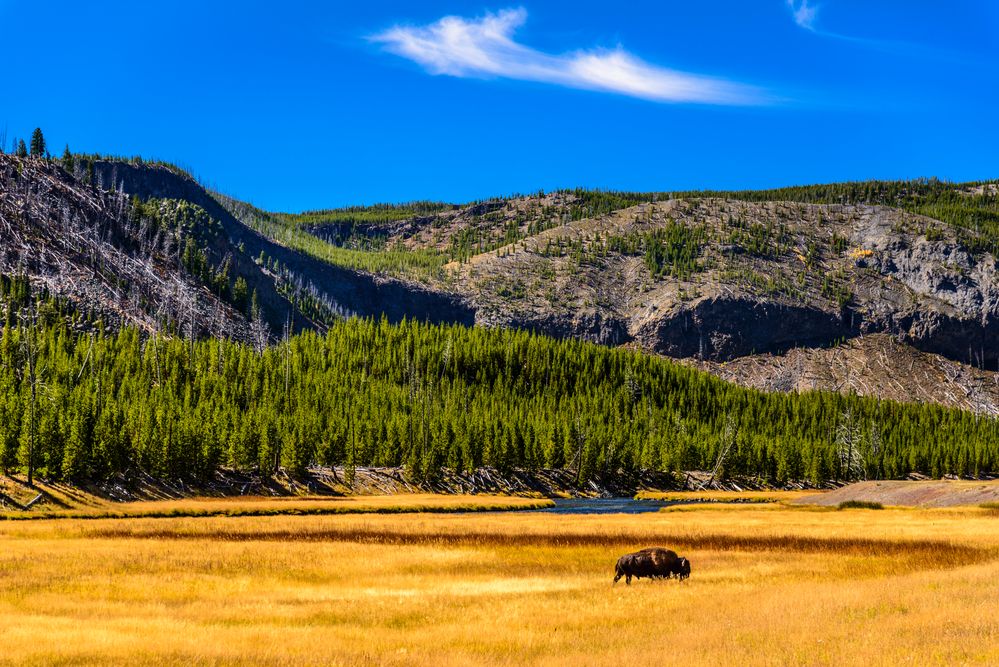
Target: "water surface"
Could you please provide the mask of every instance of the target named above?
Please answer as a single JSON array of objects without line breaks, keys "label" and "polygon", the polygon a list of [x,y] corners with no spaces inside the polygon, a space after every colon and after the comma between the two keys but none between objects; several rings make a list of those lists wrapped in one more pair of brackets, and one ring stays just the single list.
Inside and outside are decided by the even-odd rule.
[{"label": "water surface", "polygon": [[560,514],[612,514],[617,513],[632,514],[656,512],[663,508],[677,503],[654,500],[636,500],[632,498],[623,497],[621,498],[582,498],[554,499],[554,506],[537,510],[528,510],[530,511]]}]

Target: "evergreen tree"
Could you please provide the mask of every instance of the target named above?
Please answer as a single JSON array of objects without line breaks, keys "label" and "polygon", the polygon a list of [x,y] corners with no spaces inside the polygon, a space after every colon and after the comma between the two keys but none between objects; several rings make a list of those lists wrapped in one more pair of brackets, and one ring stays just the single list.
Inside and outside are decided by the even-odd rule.
[{"label": "evergreen tree", "polygon": [[23,139],[18,140],[17,148],[15,152],[16,156],[20,158],[24,158],[28,156],[28,152],[27,147]]},{"label": "evergreen tree", "polygon": [[40,128],[35,128],[31,136],[30,151],[31,156],[36,157],[43,157],[46,152],[46,143],[42,132]]},{"label": "evergreen tree", "polygon": [[[248,286],[246,280],[240,275],[235,282],[232,291],[232,300],[237,309],[245,312],[249,295],[248,294]],[[256,299],[254,299],[254,305],[256,305]]]},{"label": "evergreen tree", "polygon": [[67,143],[61,160],[63,168],[69,173],[72,174],[74,171],[75,163],[73,155],[70,150]]}]

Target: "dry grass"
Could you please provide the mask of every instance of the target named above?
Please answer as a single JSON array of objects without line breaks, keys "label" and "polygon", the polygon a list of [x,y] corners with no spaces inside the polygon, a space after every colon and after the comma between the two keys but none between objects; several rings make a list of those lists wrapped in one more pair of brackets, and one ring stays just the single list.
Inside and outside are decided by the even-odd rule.
[{"label": "dry grass", "polygon": [[761,491],[728,491],[707,490],[703,491],[689,491],[671,492],[643,491],[636,494],[637,499],[659,500],[677,502],[727,502],[750,503],[787,502],[810,496],[816,496],[816,490],[803,491],[781,491],[777,490]]},{"label": "dry grass", "polygon": [[552,506],[551,500],[504,496],[473,495],[399,494],[388,496],[353,496],[333,497],[325,496],[201,498],[125,503],[94,501],[89,505],[78,503],[70,508],[0,512],[0,520],[139,518],[270,516],[275,515],[316,515],[369,513],[439,513],[536,509]]},{"label": "dry grass", "polygon": [[[978,509],[842,512],[775,505],[681,506],[645,515],[441,514],[64,520],[0,524],[0,662],[12,664],[424,664],[445,665],[686,664],[995,664],[999,659],[999,623],[994,612],[999,556],[999,525],[994,513]],[[648,582],[612,587],[613,562],[621,552],[654,544],[674,547],[693,561],[693,576],[686,582]]]}]

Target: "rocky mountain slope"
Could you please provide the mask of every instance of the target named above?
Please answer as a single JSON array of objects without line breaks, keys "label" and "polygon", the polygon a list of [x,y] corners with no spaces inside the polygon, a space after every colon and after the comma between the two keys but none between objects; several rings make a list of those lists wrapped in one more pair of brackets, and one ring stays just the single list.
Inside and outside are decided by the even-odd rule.
[{"label": "rocky mountain slope", "polygon": [[[443,322],[473,323],[471,310],[457,296],[410,283],[345,268],[316,259],[254,231],[222,203],[229,199],[210,193],[190,177],[170,170],[114,161],[103,161],[96,164],[98,175],[104,174],[106,182],[117,183],[118,189],[141,199],[166,197],[191,202],[201,207],[221,225],[229,244],[242,256],[269,271],[280,289],[297,307],[299,318],[310,312],[314,317],[303,325],[321,328],[324,321],[341,316],[386,316],[391,322],[407,318]],[[233,202],[238,211],[240,202]]]},{"label": "rocky mountain slope", "polygon": [[[721,361],[761,352],[781,352],[798,347],[826,346],[838,340],[873,333],[888,333],[922,350],[983,367],[996,367],[999,300],[996,258],[989,253],[974,255],[961,244],[955,229],[928,218],[878,206],[807,205],[782,202],[757,203],[715,199],[702,199],[643,204],[597,218],[574,222],[541,232],[500,252],[478,256],[455,270],[460,290],[473,295],[478,322],[534,328],[547,333],[582,337],[609,344],[634,342],[645,349],[680,358],[691,357]],[[666,254],[662,265],[649,266],[649,249]]]},{"label": "rocky mountain slope", "polygon": [[213,196],[189,176],[169,166],[110,160],[79,160],[71,171],[53,161],[0,155],[0,275],[27,277],[34,291],[57,297],[113,327],[130,324],[149,332],[164,331],[187,336],[219,336],[263,344],[289,326],[294,330],[320,329],[336,318],[352,315],[472,322],[471,311],[456,297],[400,281],[343,269],[282,246],[242,224]]},{"label": "rocky mountain slope", "polygon": [[[595,213],[605,201],[587,201],[584,193],[565,192],[476,204],[389,223],[354,226],[354,234],[383,237],[385,244],[440,252],[448,260],[431,286],[465,296],[479,325],[527,328],[548,335],[579,338],[610,345],[628,345],[681,359],[690,359],[728,379],[774,390],[824,389],[855,392],[900,400],[932,401],[995,414],[999,291],[996,256],[989,235],[970,224],[957,225],[897,207],[854,202],[841,204],[749,200],[718,196],[646,197],[646,202]],[[974,207],[995,196],[994,184],[982,184],[955,194],[969,197],[970,223],[994,213]],[[312,219],[310,229],[320,237],[325,230]],[[626,204],[641,196],[627,195],[612,204]]]},{"label": "rocky mountain slope", "polygon": [[922,352],[885,333],[852,338],[832,347],[796,348],[782,354],[759,354],[742,357],[725,362],[689,360],[684,361],[732,382],[766,391],[788,391],[831,390],[900,401],[932,403],[951,406],[984,414],[999,415],[999,374],[950,360],[935,354]]},{"label": "rocky mountain slope", "polygon": [[285,327],[322,329],[335,318],[356,315],[523,328],[547,335],[629,346],[689,361],[728,379],[769,390],[830,389],[898,399],[937,402],[987,413],[998,412],[999,271],[991,225],[999,219],[995,183],[947,187],[945,199],[923,204],[904,189],[876,184],[850,198],[797,192],[663,195],[571,191],[515,197],[460,206],[439,204],[330,211],[299,215],[271,214],[209,191],[178,169],[132,161],[81,158],[69,171],[53,161],[0,155],[0,275],[27,275],[33,284],[99,315],[109,324],[130,323],[152,330],[260,341]]},{"label": "rocky mountain slope", "polygon": [[215,241],[210,227],[184,230],[183,218],[197,213],[176,201],[161,201],[150,207],[149,215],[137,214],[125,192],[84,180],[45,160],[21,159],[0,155],[0,274],[29,279],[32,291],[57,297],[113,327],[131,323],[149,332],[162,329],[190,335],[213,335],[248,340],[252,337],[249,318],[180,265],[184,238],[197,239],[206,246]]}]

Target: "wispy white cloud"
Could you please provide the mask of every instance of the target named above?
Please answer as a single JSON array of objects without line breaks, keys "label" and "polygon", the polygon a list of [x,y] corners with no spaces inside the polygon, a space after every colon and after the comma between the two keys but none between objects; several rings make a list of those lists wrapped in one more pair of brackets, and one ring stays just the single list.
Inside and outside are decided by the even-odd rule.
[{"label": "wispy white cloud", "polygon": [[800,27],[818,36],[834,39],[884,51],[899,52],[911,52],[916,49],[912,46],[904,43],[858,37],[830,31],[820,28],[817,23],[818,13],[822,5],[810,4],[809,0],[785,0],[795,22]]},{"label": "wispy white cloud", "polygon": [[819,10],[819,5],[811,5],[808,0],[787,0],[787,4],[791,12],[795,22],[798,26],[811,31],[815,31],[817,15]]},{"label": "wispy white cloud", "polygon": [[813,3],[809,0],[785,0],[794,21],[798,26],[820,37],[841,41],[861,47],[902,56],[939,60],[943,59],[954,62],[959,62],[963,60],[956,54],[921,44],[917,44],[901,41],[860,37],[827,30],[818,25],[818,14],[823,5]]},{"label": "wispy white cloud", "polygon": [[760,89],[722,79],[669,69],[650,64],[620,48],[582,50],[560,55],[549,54],[524,45],[514,39],[514,32],[527,21],[527,10],[517,7],[471,19],[455,16],[447,16],[427,26],[396,26],[370,38],[383,45],[388,51],[416,62],[432,74],[482,78],[495,77],[547,83],[573,88],[607,92],[655,101],[738,105],[763,104],[770,100]]}]

